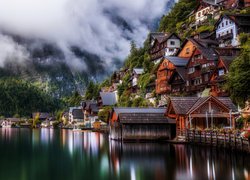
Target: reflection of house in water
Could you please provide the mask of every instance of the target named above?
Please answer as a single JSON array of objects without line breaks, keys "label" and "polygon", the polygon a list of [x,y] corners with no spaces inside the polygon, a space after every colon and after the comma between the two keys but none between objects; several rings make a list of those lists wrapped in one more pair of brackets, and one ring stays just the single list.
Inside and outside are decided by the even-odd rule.
[{"label": "reflection of house in water", "polygon": [[168,178],[173,179],[170,174],[167,174],[166,168],[170,162],[167,162],[167,158],[163,158],[170,150],[170,144],[142,143],[123,143],[115,141],[110,141],[110,160],[111,168],[113,169],[113,173],[117,176],[119,176],[121,170],[126,172],[128,176],[127,179],[133,179],[134,174],[139,175],[139,179],[143,179],[147,176],[147,179],[164,179]]}]

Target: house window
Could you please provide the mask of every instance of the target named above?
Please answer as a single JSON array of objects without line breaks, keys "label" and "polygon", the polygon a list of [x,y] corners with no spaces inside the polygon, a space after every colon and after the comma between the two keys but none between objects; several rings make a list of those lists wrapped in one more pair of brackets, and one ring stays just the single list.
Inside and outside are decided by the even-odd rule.
[{"label": "house window", "polygon": [[208,81],[208,74],[205,74],[204,76],[204,80],[207,81]]},{"label": "house window", "polygon": [[228,21],[226,21],[226,25],[228,25]]},{"label": "house window", "polygon": [[232,32],[230,33],[233,33],[233,29],[229,30]]},{"label": "house window", "polygon": [[219,28],[220,30],[220,25]]},{"label": "house window", "polygon": [[229,31],[227,31],[227,34],[229,34]]},{"label": "house window", "polygon": [[186,54],[189,54],[190,52],[190,48],[186,48]]},{"label": "house window", "polygon": [[171,46],[172,45],[175,45],[175,41],[170,41]]},{"label": "house window", "polygon": [[198,17],[202,16],[201,15],[200,11],[198,14]]},{"label": "house window", "polygon": [[231,20],[230,22],[229,20],[229,24],[232,24]]},{"label": "house window", "polygon": [[192,67],[188,69],[188,72],[189,74],[194,73],[195,69],[196,68]]},{"label": "house window", "polygon": [[205,14],[205,10],[203,10],[202,13],[203,16]]},{"label": "house window", "polygon": [[189,81],[186,81],[186,86],[189,86]]},{"label": "house window", "polygon": [[222,27],[224,27],[224,23],[222,23]]},{"label": "house window", "polygon": [[218,74],[220,76],[224,75],[225,74],[224,69],[219,69]]}]

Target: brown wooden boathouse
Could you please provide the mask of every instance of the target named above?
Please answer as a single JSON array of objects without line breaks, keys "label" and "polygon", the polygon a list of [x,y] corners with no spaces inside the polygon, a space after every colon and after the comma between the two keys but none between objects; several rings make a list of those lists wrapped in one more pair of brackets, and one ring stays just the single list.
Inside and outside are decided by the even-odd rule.
[{"label": "brown wooden boathouse", "polygon": [[167,108],[166,115],[169,119],[171,118],[176,120],[176,135],[185,135],[187,129],[202,129],[218,127],[219,128],[225,127],[229,127],[234,128],[235,126],[235,121],[237,114],[237,109],[229,97],[218,97],[210,96],[208,97],[171,97]]},{"label": "brown wooden boathouse", "polygon": [[165,108],[114,108],[111,115],[110,126],[110,138],[116,140],[126,141],[133,140],[166,140],[175,138],[176,127],[175,126],[175,120],[167,118],[164,114],[166,110]]}]

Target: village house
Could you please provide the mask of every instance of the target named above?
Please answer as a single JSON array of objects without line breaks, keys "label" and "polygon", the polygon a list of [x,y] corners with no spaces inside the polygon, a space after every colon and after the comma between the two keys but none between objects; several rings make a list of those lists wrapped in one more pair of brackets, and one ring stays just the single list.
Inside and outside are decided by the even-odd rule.
[{"label": "village house", "polygon": [[70,107],[69,114],[69,120],[70,124],[72,124],[83,125],[84,123],[84,114],[82,110],[82,107],[80,106],[78,107]]},{"label": "village house", "polygon": [[225,79],[226,73],[227,75],[229,71],[229,67],[232,62],[236,57],[234,56],[221,56],[220,55],[218,64],[211,77],[209,83],[211,90],[210,94],[214,96],[228,97],[229,96],[229,92],[225,91],[223,88],[223,86],[226,82],[226,77]]},{"label": "village house", "polygon": [[179,36],[174,33],[167,33],[155,32],[150,34],[150,44],[151,44],[149,52],[151,59],[151,61],[157,63],[165,56],[172,56],[176,54],[180,48],[181,44],[181,40]]},{"label": "village house", "polygon": [[176,68],[172,74],[168,82],[171,86],[171,95],[181,95],[186,93],[186,87],[187,75],[187,71],[186,67],[176,67]]},{"label": "village house", "polygon": [[164,57],[159,65],[158,69],[157,70],[156,89],[156,93],[163,96],[170,93],[171,91],[171,86],[169,83],[170,78],[175,71],[177,67],[180,68],[180,67],[184,67],[187,65],[188,59],[189,58],[184,58],[173,56],[167,56],[169,57]]},{"label": "village house", "polygon": [[196,94],[197,96],[201,96],[202,91],[203,91],[207,88],[211,74],[215,68],[217,64],[218,58],[217,52],[213,49],[219,45],[216,41],[207,39],[203,39],[187,38],[183,45],[183,49],[179,52],[178,56],[181,57],[189,57],[189,60],[186,67],[187,68],[186,83],[186,92],[191,95]]},{"label": "village house", "polygon": [[95,101],[87,100],[89,101],[84,101],[81,103],[83,112],[84,114],[84,121],[85,127],[93,127],[93,123],[98,119],[98,114],[99,110],[97,102]]},{"label": "village house", "polygon": [[134,68],[131,74],[131,80],[130,78],[131,86],[131,92],[133,93],[137,93],[138,89],[139,89],[138,84],[139,77],[144,73],[144,72],[143,68]]},{"label": "village house", "polygon": [[221,7],[217,4],[221,1],[215,0],[216,1],[211,1],[207,0],[209,1],[201,1],[199,2],[199,6],[195,9],[193,13],[194,13],[195,19],[195,23],[192,25],[190,26],[195,26],[197,30],[197,28],[205,23],[207,23],[209,19],[219,19],[220,15],[220,13]]},{"label": "village house", "polygon": [[38,117],[38,118],[40,121],[44,121],[50,118],[50,116],[51,118],[50,113],[44,112],[34,112],[36,113],[32,113],[32,118],[34,119]]},{"label": "village house", "polygon": [[250,15],[222,15],[215,25],[216,33],[216,37],[219,42],[219,46],[222,47],[237,47],[240,45],[239,40],[239,34],[243,32],[248,33],[250,32]]},{"label": "village house", "polygon": [[186,129],[194,128],[195,129],[204,129],[214,127],[228,127],[235,128],[235,122],[237,109],[229,97],[217,97],[209,96],[207,97],[170,97],[168,105],[166,111],[166,115],[170,120],[170,118],[176,121],[176,132],[177,136],[185,134]]},{"label": "village house", "polygon": [[164,116],[165,108],[113,108],[111,115],[110,124],[110,138],[116,140],[126,141],[133,140],[162,140],[171,139],[175,138],[175,120],[169,119]]},{"label": "village house", "polygon": [[100,99],[98,101],[98,105],[99,107],[106,106],[112,106],[116,104],[117,104],[118,100],[118,96],[117,91],[113,92],[100,92]]}]

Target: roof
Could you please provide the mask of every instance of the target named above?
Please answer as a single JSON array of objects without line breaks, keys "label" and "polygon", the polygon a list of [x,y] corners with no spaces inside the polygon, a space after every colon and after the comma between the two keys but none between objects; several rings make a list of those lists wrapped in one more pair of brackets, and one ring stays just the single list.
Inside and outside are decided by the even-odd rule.
[{"label": "roof", "polygon": [[89,101],[84,101],[81,103],[83,108],[83,109],[87,110],[91,110],[93,112],[98,112],[99,108],[98,110],[98,105],[96,101],[95,101],[87,100]]},{"label": "roof", "polygon": [[234,112],[237,112],[238,110],[234,103],[232,101],[229,97],[217,97],[218,101],[219,100],[230,109]]},{"label": "roof", "polygon": [[175,56],[166,56],[165,58],[167,59],[176,66],[186,66],[188,62],[189,58],[183,58]]},{"label": "roof", "polygon": [[177,122],[173,119],[170,119],[164,116],[164,114],[162,113],[158,114],[160,113],[127,113],[123,114],[123,113],[119,115],[119,119],[121,123],[126,123],[141,124],[145,123],[146,124],[150,123],[159,124],[174,124]]},{"label": "roof", "polygon": [[118,108],[114,108],[114,112],[118,115],[121,113],[165,113],[165,108],[140,108],[126,107],[122,108],[124,107],[120,107]]},{"label": "roof", "polygon": [[73,118],[76,119],[84,119],[84,115],[82,110],[80,109],[73,109],[72,112]]},{"label": "roof", "polygon": [[154,39],[155,39],[160,43],[161,43],[167,40],[173,36],[175,36],[179,39],[181,38],[175,33],[168,33],[158,32],[154,32],[149,35]]},{"label": "roof", "polygon": [[176,67],[174,72],[171,76],[169,80],[169,84],[170,83],[175,79],[173,79],[177,73],[180,77],[181,77],[183,81],[186,81],[187,79],[187,72],[185,71],[187,71],[186,67]]},{"label": "roof", "polygon": [[117,103],[117,99],[116,94],[115,92],[100,92],[100,95],[102,100],[102,104],[105,106],[115,105]]},{"label": "roof", "polygon": [[175,123],[175,120],[165,117],[165,108],[115,108],[113,109],[117,116],[118,116],[121,123],[155,123],[164,123],[168,124],[171,123]]},{"label": "roof", "polygon": [[220,59],[223,63],[226,69],[229,70],[230,65],[236,57],[237,56],[220,56]]},{"label": "roof", "polygon": [[215,27],[217,27],[220,23],[223,18],[226,18],[231,20],[239,26],[250,26],[250,16],[249,14],[245,14],[229,15],[225,14],[221,16],[215,24]]},{"label": "roof", "polygon": [[237,112],[237,108],[236,107],[233,103],[231,99],[228,97],[219,97],[209,96],[207,97],[172,97],[171,96],[169,106],[171,103],[173,107],[176,114],[180,114],[185,115],[190,113],[194,111],[208,100],[210,99],[214,99],[219,105],[221,102],[221,105],[226,107],[228,109],[232,110],[233,112]]},{"label": "roof", "polygon": [[199,49],[201,52],[203,56],[205,56],[207,60],[214,60],[212,61],[217,60],[218,60],[218,56],[216,52],[213,48],[199,48]]},{"label": "roof", "polygon": [[190,108],[191,110],[191,108],[199,98],[197,97],[170,97],[170,102],[168,106],[169,106],[171,103],[173,107],[176,114],[185,114],[187,113]]},{"label": "roof", "polygon": [[134,72],[139,75],[144,73],[144,72],[143,68],[134,68],[133,71]]}]

